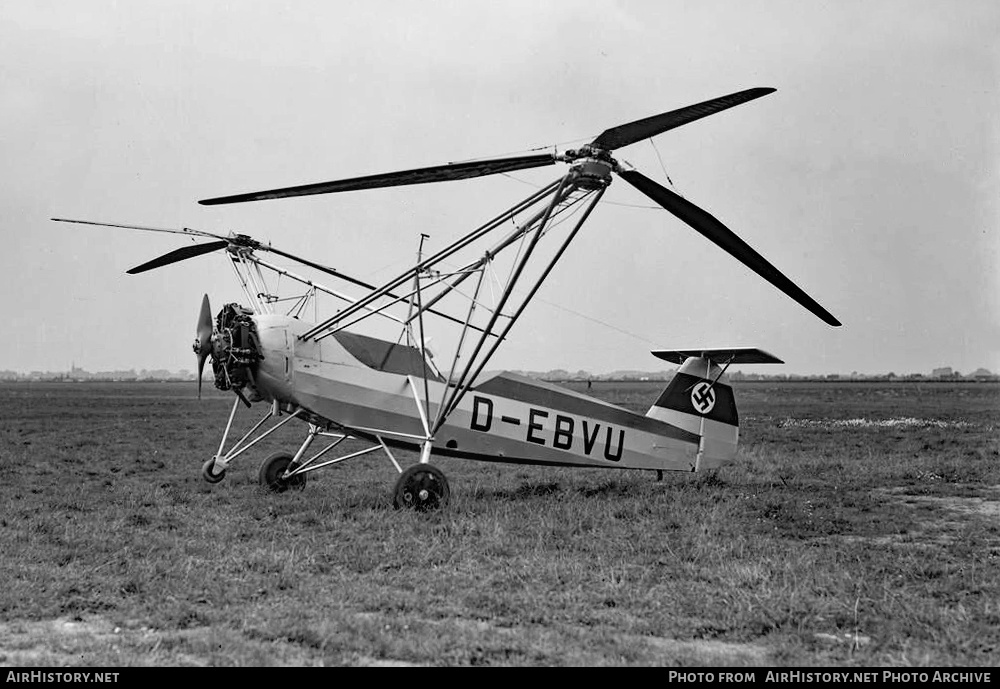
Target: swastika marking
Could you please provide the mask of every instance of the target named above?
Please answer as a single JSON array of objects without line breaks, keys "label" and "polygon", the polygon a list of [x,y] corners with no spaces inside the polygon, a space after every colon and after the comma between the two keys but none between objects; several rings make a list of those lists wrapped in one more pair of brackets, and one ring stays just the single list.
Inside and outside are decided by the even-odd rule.
[{"label": "swastika marking", "polygon": [[713,388],[711,384],[707,382],[701,382],[695,386],[692,392],[691,397],[692,404],[697,411],[703,415],[711,412],[714,407],[716,400],[716,396]]}]

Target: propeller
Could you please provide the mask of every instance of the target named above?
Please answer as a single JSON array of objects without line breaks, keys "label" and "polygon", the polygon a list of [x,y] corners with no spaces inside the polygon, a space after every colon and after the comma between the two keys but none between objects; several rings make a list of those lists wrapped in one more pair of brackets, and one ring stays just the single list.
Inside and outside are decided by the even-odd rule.
[{"label": "propeller", "polygon": [[734,257],[829,325],[841,326],[839,321],[745,242],[712,215],[642,174],[633,170],[620,170],[619,175],[640,191]]},{"label": "propeller", "polygon": [[202,377],[205,362],[212,350],[213,319],[208,295],[204,294],[203,300],[198,320],[194,348],[197,358],[198,384],[198,395],[201,399]]}]

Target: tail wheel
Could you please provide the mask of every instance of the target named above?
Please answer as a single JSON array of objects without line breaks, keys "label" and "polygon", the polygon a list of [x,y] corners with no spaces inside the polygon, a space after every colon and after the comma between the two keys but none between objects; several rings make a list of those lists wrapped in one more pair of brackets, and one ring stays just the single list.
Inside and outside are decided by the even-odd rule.
[{"label": "tail wheel", "polygon": [[450,491],[448,483],[442,471],[429,464],[417,464],[405,470],[396,483],[394,494],[394,506],[398,509],[406,508],[422,511],[443,508],[449,503]]},{"label": "tail wheel", "polygon": [[215,484],[221,481],[225,478],[225,468],[215,473],[215,458],[213,457],[205,462],[202,467],[202,477],[209,483]]},{"label": "tail wheel", "polygon": [[262,462],[259,472],[259,483],[265,490],[276,493],[282,493],[290,489],[300,490],[304,489],[306,482],[306,476],[302,474],[286,479],[281,478],[293,459],[292,455],[286,452],[278,452],[268,457]]}]

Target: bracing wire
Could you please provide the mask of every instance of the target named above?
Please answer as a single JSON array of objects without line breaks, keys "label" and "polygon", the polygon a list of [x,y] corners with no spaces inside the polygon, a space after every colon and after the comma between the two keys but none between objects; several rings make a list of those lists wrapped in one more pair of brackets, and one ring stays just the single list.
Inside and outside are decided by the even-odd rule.
[{"label": "bracing wire", "polygon": [[575,310],[537,296],[536,294],[535,299],[547,305],[574,315],[625,335],[654,346],[659,346],[659,343],[642,336],[601,320],[587,315]]},{"label": "bracing wire", "polygon": [[490,155],[471,158],[463,160],[449,161],[449,164],[455,164],[480,161],[487,161],[494,158],[502,158],[551,149],[555,151],[562,147],[569,147],[575,145],[592,141],[597,135],[593,135],[585,138],[581,138],[554,143],[511,151],[503,153],[495,153]]},{"label": "bracing wire", "polygon": [[677,189],[666,170],[663,160],[658,149],[652,137],[648,139],[654,150],[658,159],[665,178],[676,194],[682,198],[684,198],[683,194]]}]

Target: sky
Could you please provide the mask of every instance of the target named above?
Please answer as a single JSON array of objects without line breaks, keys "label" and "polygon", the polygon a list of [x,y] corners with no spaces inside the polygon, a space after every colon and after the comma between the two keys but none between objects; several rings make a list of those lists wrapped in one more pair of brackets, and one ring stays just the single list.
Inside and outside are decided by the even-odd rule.
[{"label": "sky", "polygon": [[926,373],[937,367],[1000,369],[1000,4],[990,0],[738,1],[349,1],[131,2],[7,0],[0,7],[0,278],[3,292],[0,370],[195,369],[191,344],[203,293],[215,306],[243,299],[224,253],[211,254],[132,277],[125,270],[190,242],[184,237],[50,222],[51,217],[244,233],[369,281],[386,280],[413,261],[421,233],[429,234],[427,249],[439,248],[561,175],[565,165],[437,184],[209,207],[196,204],[202,198],[584,143],[612,126],[752,87],[774,87],[776,93],[616,151],[616,157],[711,212],[838,318],[842,328],[827,325],[618,178],[488,367],[528,370],[661,370],[649,349],[755,345],[785,360],[783,368],[741,367],[768,373]]}]

